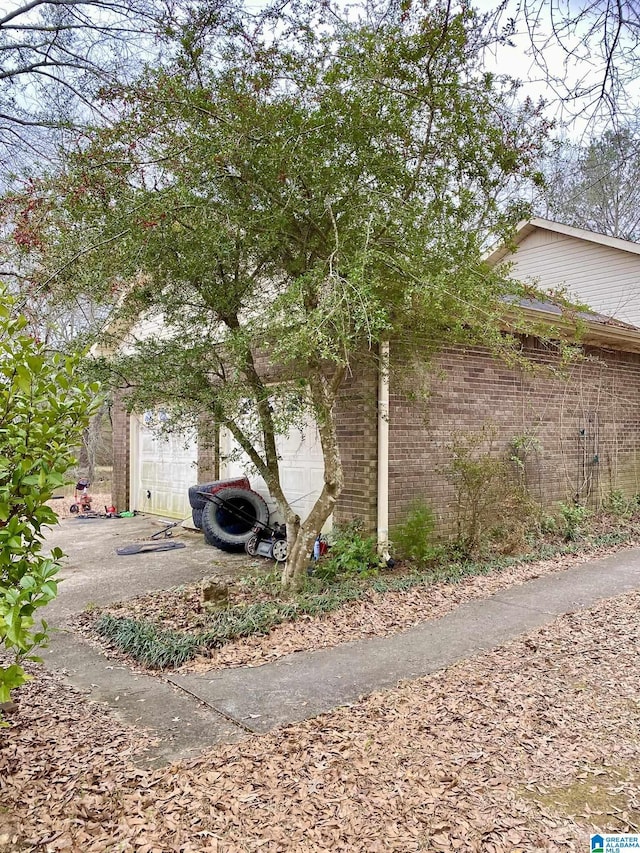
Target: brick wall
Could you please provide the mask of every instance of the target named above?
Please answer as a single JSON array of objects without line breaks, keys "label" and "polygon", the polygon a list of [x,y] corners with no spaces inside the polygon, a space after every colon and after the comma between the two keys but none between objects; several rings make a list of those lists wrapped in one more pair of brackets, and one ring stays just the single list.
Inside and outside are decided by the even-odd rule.
[{"label": "brick wall", "polygon": [[429,371],[414,373],[412,394],[393,383],[390,410],[390,524],[400,521],[414,498],[423,497],[435,511],[441,530],[452,529],[455,515],[452,505],[454,491],[444,472],[450,460],[450,446],[454,433],[468,434],[494,424],[496,435],[491,452],[508,456],[511,440],[524,434],[535,436],[539,446],[526,457],[526,481],[535,498],[545,505],[575,497],[594,506],[603,494],[619,487],[628,495],[640,492],[640,355],[586,349],[587,358],[567,369],[565,380],[553,375],[552,368],[558,368],[558,357],[533,338],[523,340],[524,351],[540,369],[536,371],[509,369],[481,348],[443,350]]},{"label": "brick wall", "polygon": [[130,462],[130,417],[123,405],[123,393],[117,392],[114,395],[111,412],[112,423],[113,459],[112,490],[112,502],[119,511],[129,510],[130,494],[130,480],[129,476]]},{"label": "brick wall", "polygon": [[357,519],[362,520],[367,531],[375,531],[377,524],[377,374],[374,364],[368,363],[357,366],[342,388],[336,407],[337,430],[344,470],[345,485],[334,514],[335,523],[342,524]]}]

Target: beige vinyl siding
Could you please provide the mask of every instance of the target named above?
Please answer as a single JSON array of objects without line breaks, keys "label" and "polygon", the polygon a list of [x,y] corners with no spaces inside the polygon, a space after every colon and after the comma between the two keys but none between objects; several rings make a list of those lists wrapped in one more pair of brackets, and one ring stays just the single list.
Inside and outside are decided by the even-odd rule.
[{"label": "beige vinyl siding", "polygon": [[536,282],[545,289],[565,288],[571,296],[600,313],[628,323],[640,326],[640,255],[618,249],[541,229],[537,229],[522,240],[515,255],[508,259],[513,262],[512,277]]}]

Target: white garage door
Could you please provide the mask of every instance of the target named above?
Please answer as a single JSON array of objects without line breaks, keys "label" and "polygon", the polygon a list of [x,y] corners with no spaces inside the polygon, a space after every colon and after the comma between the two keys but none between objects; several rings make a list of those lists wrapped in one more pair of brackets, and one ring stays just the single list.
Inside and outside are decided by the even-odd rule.
[{"label": "white garage door", "polygon": [[[279,436],[277,440],[277,447],[280,458],[281,482],[286,497],[304,521],[324,486],[324,465],[319,435],[315,424],[309,424],[301,429],[293,429],[287,437]],[[227,460],[223,465],[224,476],[228,477],[241,476],[246,473],[250,480],[252,488],[268,499],[269,491],[263,479],[247,464],[248,460],[245,456],[238,461]],[[221,437],[221,448],[223,456],[232,452],[236,455],[238,447],[230,435],[226,432]]]},{"label": "white garage door", "polygon": [[150,412],[141,416],[131,415],[131,451],[130,456],[131,488],[131,509],[176,518],[187,518],[191,512],[187,489],[197,482],[197,444],[194,436],[184,434],[161,437],[148,426],[154,419]]}]

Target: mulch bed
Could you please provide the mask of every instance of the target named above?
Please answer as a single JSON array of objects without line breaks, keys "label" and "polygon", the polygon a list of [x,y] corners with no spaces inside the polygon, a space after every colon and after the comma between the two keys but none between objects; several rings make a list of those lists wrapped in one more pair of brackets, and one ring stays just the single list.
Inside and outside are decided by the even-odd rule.
[{"label": "mulch bed", "polygon": [[156,771],[136,769],[135,750],[143,745],[138,734],[122,727],[101,708],[88,703],[52,675],[39,671],[38,680],[20,691],[20,708],[9,729],[0,732],[0,851],[104,853],[240,853],[244,851],[344,851],[350,853],[449,851],[504,853],[587,850],[590,831],[638,831],[640,808],[638,797],[640,737],[640,684],[636,662],[640,645],[640,592],[603,602],[591,610],[570,615],[494,651],[301,724],[210,751],[197,760]]}]

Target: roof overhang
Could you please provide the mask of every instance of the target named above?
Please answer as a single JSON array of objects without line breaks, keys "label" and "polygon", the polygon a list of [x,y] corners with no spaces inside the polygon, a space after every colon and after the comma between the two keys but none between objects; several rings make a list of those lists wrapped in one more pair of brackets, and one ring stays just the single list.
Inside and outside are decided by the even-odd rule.
[{"label": "roof overhang", "polygon": [[538,217],[533,218],[519,223],[511,240],[507,245],[502,245],[489,253],[484,260],[491,266],[495,266],[512,253],[529,236],[537,230],[544,230],[604,246],[640,256],[640,244],[617,238],[611,237],[584,229],[566,225]]},{"label": "roof overhang", "polygon": [[[520,307],[517,315],[531,321],[532,325],[551,326],[568,339],[575,336],[577,328],[582,328],[576,343],[589,345],[599,348],[627,352],[640,353],[640,329],[629,326],[623,327],[589,319],[582,316],[573,317],[569,316],[550,314],[546,311],[529,307]],[[518,329],[518,333],[522,333],[522,329]]]}]

